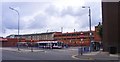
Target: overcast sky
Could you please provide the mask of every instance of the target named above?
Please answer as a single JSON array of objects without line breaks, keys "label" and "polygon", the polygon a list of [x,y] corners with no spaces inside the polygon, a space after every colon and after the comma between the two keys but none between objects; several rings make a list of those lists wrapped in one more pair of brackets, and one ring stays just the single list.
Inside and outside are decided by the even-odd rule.
[{"label": "overcast sky", "polygon": [[63,27],[63,32],[73,32],[75,28],[75,31],[88,31],[89,29],[88,9],[89,8],[82,8],[82,6],[90,6],[91,10],[92,24],[92,30],[94,30],[94,26],[96,26],[99,22],[103,21],[101,19],[101,0],[89,0],[91,1],[85,0],[46,0],[44,1],[40,0],[39,2],[33,1],[29,1],[11,2],[8,1],[2,2],[2,6],[0,5],[2,10],[0,10],[1,15],[0,18],[2,18],[2,22],[0,28],[1,28],[1,32],[0,33],[2,37],[12,34],[17,34],[18,26],[18,17],[17,12],[16,12],[8,8],[11,7],[19,11],[20,15],[20,34],[24,34],[39,33],[47,32],[48,29],[48,32],[55,32],[53,31],[59,32],[61,31],[61,27]]}]

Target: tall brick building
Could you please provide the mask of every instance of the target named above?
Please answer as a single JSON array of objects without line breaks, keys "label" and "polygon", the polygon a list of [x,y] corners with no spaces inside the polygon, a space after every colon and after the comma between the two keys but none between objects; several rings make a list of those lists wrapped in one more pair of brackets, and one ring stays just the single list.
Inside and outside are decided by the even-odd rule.
[{"label": "tall brick building", "polygon": [[[89,46],[90,44],[90,40],[89,31],[82,31],[84,32],[80,31],[82,32],[70,32],[58,34],[55,35],[54,38],[59,41],[63,41],[62,42],[71,46],[81,46],[79,45]],[[95,34],[93,30],[92,32],[92,39],[94,39],[94,34]]]},{"label": "tall brick building", "polygon": [[114,53],[119,52],[120,54],[120,48],[119,50],[120,46],[120,44],[119,46],[120,42],[120,34],[119,36],[120,32],[119,34],[120,29],[119,31],[120,28],[117,26],[120,26],[120,4],[119,0],[102,0],[102,9],[103,23],[103,45],[104,51],[110,51],[108,52],[114,51]]}]

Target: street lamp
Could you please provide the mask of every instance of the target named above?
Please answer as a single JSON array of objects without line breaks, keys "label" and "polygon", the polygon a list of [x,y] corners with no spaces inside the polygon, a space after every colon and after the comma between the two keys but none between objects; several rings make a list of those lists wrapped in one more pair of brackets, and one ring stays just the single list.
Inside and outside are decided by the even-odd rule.
[{"label": "street lamp", "polygon": [[78,55],[83,55],[83,46],[82,48],[83,44],[83,40],[85,39],[81,38],[82,34],[83,35],[82,31],[80,34],[80,48],[78,48]]},{"label": "street lamp", "polygon": [[83,43],[83,39],[81,39],[81,55],[83,55],[83,49],[82,45]]},{"label": "street lamp", "polygon": [[[89,32],[90,38],[90,45],[91,46],[92,36],[91,25],[91,10],[90,6],[82,6],[82,8],[88,8],[89,10],[89,26],[90,34]],[[91,47],[90,46],[90,52],[91,51]]]},{"label": "street lamp", "polygon": [[[14,10],[16,13],[17,11],[18,17],[18,43],[19,41],[19,24],[20,16],[18,10],[15,9],[11,7],[9,7],[9,9]],[[18,47],[18,51],[20,51],[19,47],[19,43],[17,46]]]},{"label": "street lamp", "polygon": [[31,52],[33,52],[33,46],[32,39],[32,35],[31,37],[31,43],[30,41]]}]

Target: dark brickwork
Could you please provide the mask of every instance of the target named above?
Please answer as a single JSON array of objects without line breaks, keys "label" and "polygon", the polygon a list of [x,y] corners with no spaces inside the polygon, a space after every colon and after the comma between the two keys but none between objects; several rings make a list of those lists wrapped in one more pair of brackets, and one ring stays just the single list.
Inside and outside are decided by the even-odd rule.
[{"label": "dark brickwork", "polygon": [[110,51],[110,47],[114,47],[117,48],[117,52],[120,52],[119,48],[120,46],[117,46],[120,44],[120,40],[118,39],[120,39],[119,30],[120,28],[118,26],[120,25],[119,20],[120,22],[120,16],[119,18],[120,12],[119,13],[120,9],[120,5],[119,7],[120,3],[116,2],[102,2],[102,10],[103,24],[103,43],[104,51]]}]

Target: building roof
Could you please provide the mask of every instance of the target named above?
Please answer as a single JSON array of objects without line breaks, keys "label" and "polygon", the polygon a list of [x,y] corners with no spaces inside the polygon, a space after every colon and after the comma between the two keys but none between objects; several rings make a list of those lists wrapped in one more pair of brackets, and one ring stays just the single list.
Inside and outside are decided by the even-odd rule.
[{"label": "building roof", "polygon": [[50,34],[59,33],[63,33],[61,32],[48,32],[44,33],[39,33],[29,34],[17,35],[10,35],[6,37],[15,36],[15,37],[18,36],[25,36],[36,35],[41,35]]}]

